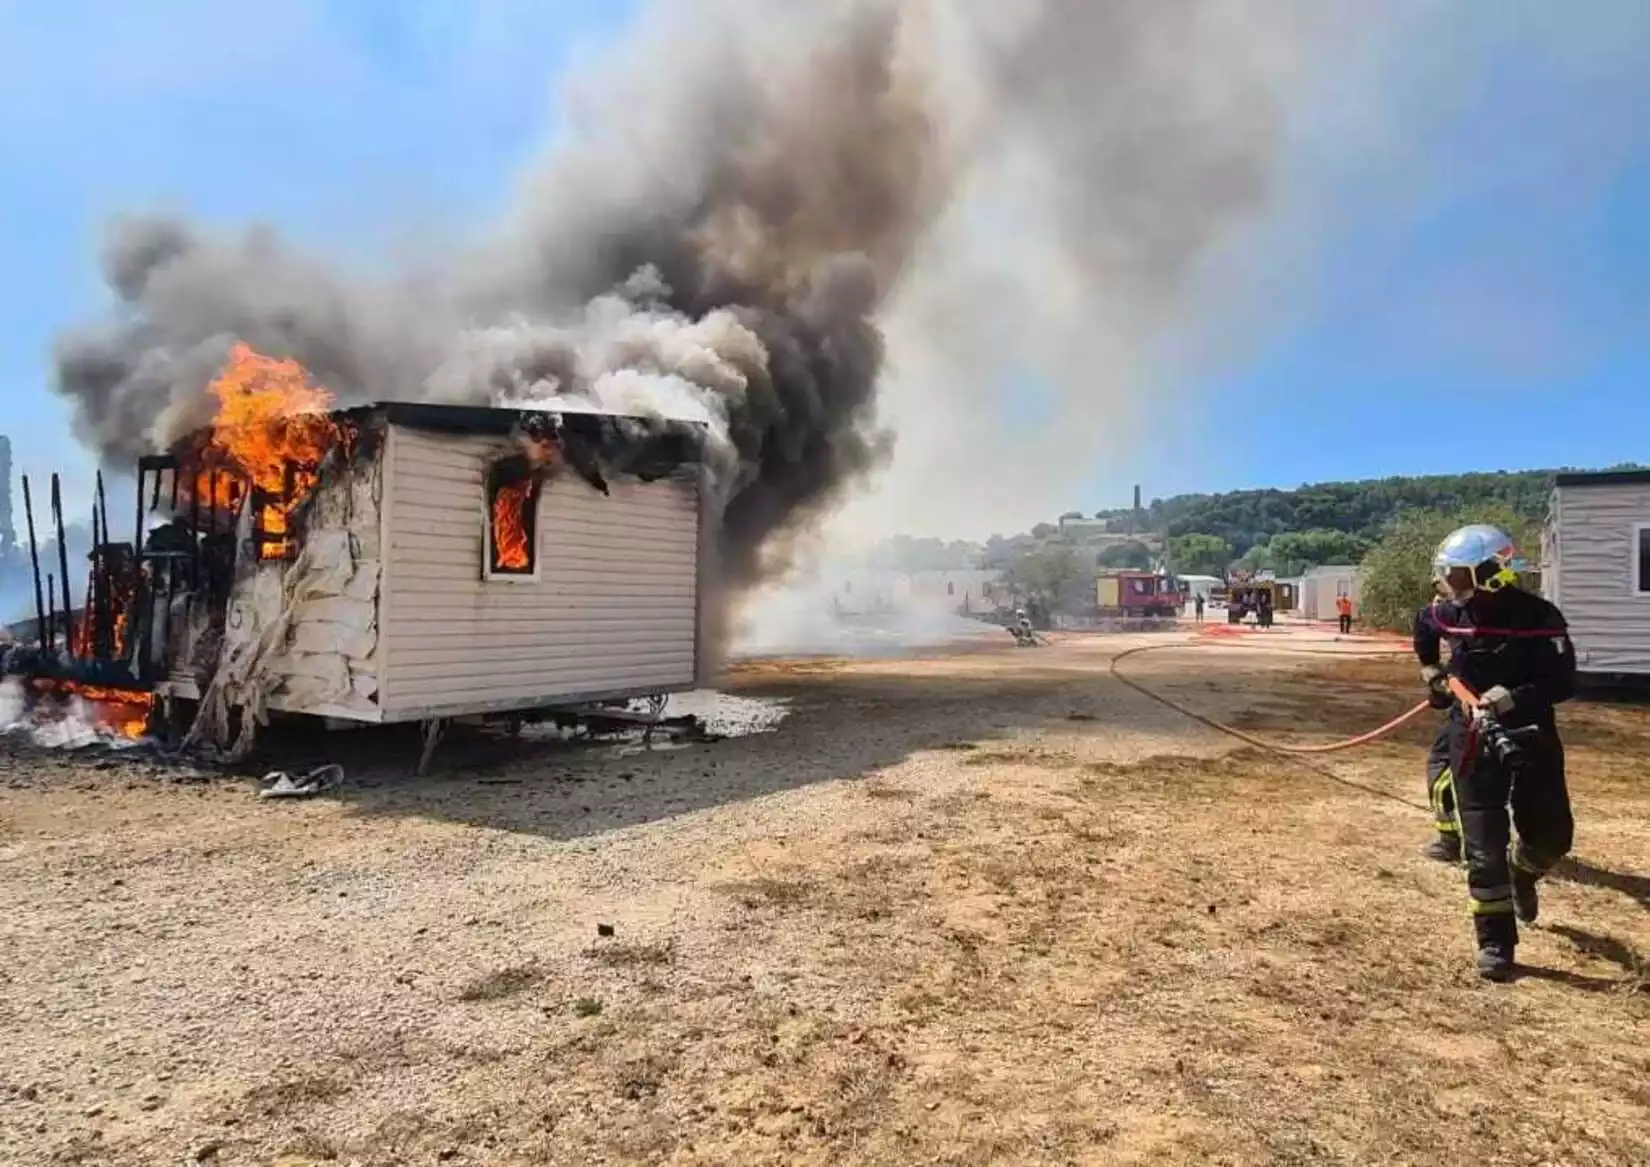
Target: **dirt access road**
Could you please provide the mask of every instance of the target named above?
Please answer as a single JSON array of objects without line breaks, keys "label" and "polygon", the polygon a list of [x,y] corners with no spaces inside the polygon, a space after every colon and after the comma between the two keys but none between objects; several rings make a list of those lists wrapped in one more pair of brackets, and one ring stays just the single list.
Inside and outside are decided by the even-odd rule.
[{"label": "dirt access road", "polygon": [[[1312,770],[1240,746],[1152,703],[1105,675],[1109,656],[1146,638],[1115,635],[923,660],[753,666],[732,678],[734,692],[789,699],[792,713],[775,733],[640,755],[570,747],[453,751],[430,779],[407,778],[410,753],[354,742],[346,788],[307,803],[259,802],[241,781],[175,785],[134,763],[95,765],[14,749],[0,763],[0,1161],[19,1164],[1066,1163],[1646,1163],[1650,1154],[1650,785],[1650,709],[1578,704],[1567,710],[1579,857],[1546,892],[1543,923],[1520,949],[1531,974],[1506,987],[1476,983],[1460,873],[1422,861],[1421,760],[1430,725]],[[1411,665],[1202,648],[1132,658],[1132,675],[1258,732],[1338,736],[1378,722],[1415,699]]]}]

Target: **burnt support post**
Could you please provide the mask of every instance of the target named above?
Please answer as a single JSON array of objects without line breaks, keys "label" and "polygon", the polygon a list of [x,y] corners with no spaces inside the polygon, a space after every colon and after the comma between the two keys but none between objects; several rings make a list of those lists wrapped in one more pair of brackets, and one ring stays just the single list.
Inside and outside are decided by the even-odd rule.
[{"label": "burnt support post", "polygon": [[8,436],[0,435],[0,560],[8,556],[16,545],[16,533],[14,523],[12,496],[12,446]]},{"label": "burnt support post", "polygon": [[144,460],[140,458],[138,466],[138,475],[134,491],[135,499],[135,508],[133,536],[133,546],[140,555],[144,549],[144,512],[143,499],[147,467]]},{"label": "burnt support post", "polygon": [[107,500],[103,475],[100,468],[95,475],[94,539],[101,544],[109,541],[109,534],[107,512]]},{"label": "burnt support post", "polygon": [[[217,470],[213,468],[208,470],[207,479],[208,520],[207,525],[208,538],[216,538],[218,511],[217,504],[217,487],[218,479]],[[204,574],[208,593],[215,596],[217,579],[215,566],[211,553],[204,558]],[[209,546],[215,547],[215,542]]]},{"label": "burnt support post", "polygon": [[56,612],[55,579],[49,572],[46,576],[46,593],[47,601],[46,628],[42,644],[45,650],[55,656],[56,624],[57,626]]},{"label": "burnt support post", "polygon": [[113,632],[113,596],[106,550],[109,544],[109,535],[106,492],[102,471],[98,469],[95,475],[95,491],[93,509],[93,542],[90,573],[84,618],[92,622],[88,626],[93,633],[87,639],[91,655],[98,659],[110,659],[114,655]]},{"label": "burnt support post", "polygon": [[202,586],[202,564],[201,553],[202,541],[200,519],[200,483],[198,467],[192,471],[189,507],[190,512],[189,527],[191,538],[190,548],[191,552],[189,584],[192,593],[186,603],[191,609],[193,604],[193,592]]},{"label": "burnt support post", "polygon": [[56,536],[58,543],[58,553],[62,595],[63,621],[66,648],[71,658],[75,657],[74,646],[74,622],[72,614],[72,602],[65,529],[63,519],[60,476],[54,472],[51,481],[51,503]]},{"label": "burnt support post", "polygon": [[27,528],[29,540],[38,636],[42,648],[47,646],[46,609],[42,588],[42,580],[32,505],[29,478],[24,474],[22,482]]},{"label": "burnt support post", "polygon": [[156,593],[158,561],[146,572],[144,568],[150,548],[145,539],[145,492],[149,485],[149,478],[152,474],[157,488],[167,460],[164,456],[139,457],[134,492],[134,523],[132,544],[136,558],[136,584],[131,600],[131,613],[127,643],[127,657],[139,679],[151,680],[153,675],[153,648],[155,624],[154,599]]}]

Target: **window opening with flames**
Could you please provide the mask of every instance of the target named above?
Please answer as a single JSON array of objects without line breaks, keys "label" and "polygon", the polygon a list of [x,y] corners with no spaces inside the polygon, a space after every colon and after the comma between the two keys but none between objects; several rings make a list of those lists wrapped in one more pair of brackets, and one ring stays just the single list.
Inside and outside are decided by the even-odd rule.
[{"label": "window opening with flames", "polygon": [[538,507],[543,493],[543,482],[526,457],[513,455],[492,464],[488,475],[485,532],[485,575],[487,579],[537,580],[539,573]]}]

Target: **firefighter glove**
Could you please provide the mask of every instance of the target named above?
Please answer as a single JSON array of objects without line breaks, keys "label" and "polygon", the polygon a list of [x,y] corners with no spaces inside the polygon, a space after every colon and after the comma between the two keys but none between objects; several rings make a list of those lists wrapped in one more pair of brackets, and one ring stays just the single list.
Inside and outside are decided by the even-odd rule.
[{"label": "firefighter glove", "polygon": [[1454,699],[1447,686],[1447,675],[1442,668],[1435,665],[1428,665],[1421,670],[1422,679],[1427,686],[1430,706],[1436,709],[1448,709],[1453,703]]},{"label": "firefighter glove", "polygon": [[1480,700],[1484,709],[1496,715],[1504,715],[1514,707],[1515,699],[1512,693],[1504,686],[1497,685],[1486,690],[1481,696]]}]

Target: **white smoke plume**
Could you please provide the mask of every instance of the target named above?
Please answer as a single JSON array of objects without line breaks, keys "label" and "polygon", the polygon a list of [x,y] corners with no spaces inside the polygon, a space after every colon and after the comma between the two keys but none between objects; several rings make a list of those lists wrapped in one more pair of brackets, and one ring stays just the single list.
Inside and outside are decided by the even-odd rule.
[{"label": "white smoke plume", "polygon": [[[524,183],[513,211],[460,254],[426,256],[417,270],[355,274],[289,248],[265,228],[225,237],[175,220],[129,219],[114,231],[104,264],[119,310],[60,341],[57,389],[74,404],[79,434],[105,457],[124,459],[166,443],[210,416],[205,386],[235,340],[300,361],[344,400],[418,396],[467,402],[572,401],[700,418],[714,424],[724,459],[721,562],[735,590],[768,578],[788,564],[793,543],[898,455],[906,498],[938,499],[976,480],[1000,429],[991,400],[1006,376],[1034,372],[1123,432],[1136,424],[1127,406],[1149,344],[1193,308],[1200,267],[1265,209],[1276,171],[1282,107],[1313,30],[1296,0],[1014,0],[660,0],[607,61],[578,79],[568,98],[569,129]],[[989,487],[1007,492],[1064,462],[1078,472],[1106,436],[1070,426],[1050,437],[1036,464]],[[897,387],[890,412],[878,409],[882,381]]]}]

